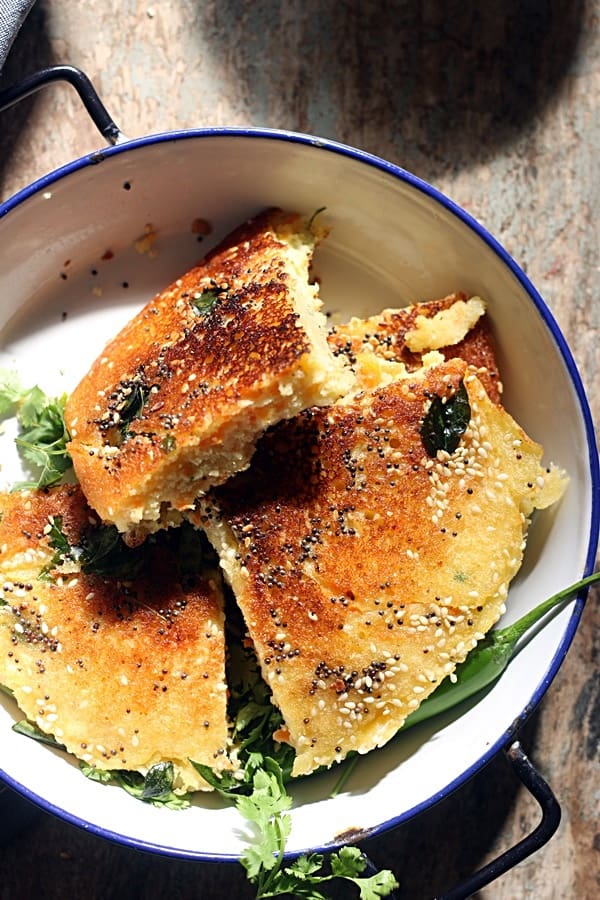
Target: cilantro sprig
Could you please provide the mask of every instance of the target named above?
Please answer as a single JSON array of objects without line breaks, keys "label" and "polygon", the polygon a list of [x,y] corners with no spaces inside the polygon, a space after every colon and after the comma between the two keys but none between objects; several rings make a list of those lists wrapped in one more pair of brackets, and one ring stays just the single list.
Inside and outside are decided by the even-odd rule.
[{"label": "cilantro sprig", "polygon": [[23,390],[17,373],[7,370],[0,370],[0,420],[15,416],[19,426],[19,433],[15,440],[20,454],[32,476],[31,480],[20,482],[15,485],[15,489],[36,489],[56,485],[73,464],[65,446],[70,438],[65,424],[64,415],[67,398],[66,394],[51,399],[37,386]]},{"label": "cilantro sprig", "polygon": [[[292,861],[286,862],[285,853],[291,826],[290,810],[292,799],[285,788],[291,774],[294,757],[294,749],[285,742],[278,742],[272,737],[282,725],[281,714],[271,701],[271,690],[261,676],[256,657],[251,646],[241,639],[243,626],[236,638],[229,641],[228,681],[231,693],[228,712],[232,723],[232,740],[237,752],[241,768],[236,772],[217,775],[207,766],[193,763],[198,772],[223,796],[235,805],[239,813],[251,826],[253,834],[240,859],[251,884],[255,886],[257,900],[286,895],[311,900],[328,900],[322,887],[335,879],[343,879],[354,884],[361,900],[374,900],[388,896],[398,885],[392,872],[385,870],[368,876],[364,874],[367,864],[365,855],[356,847],[345,846],[327,856],[317,853],[305,854]],[[235,610],[231,609],[228,621],[230,629],[236,627]]]},{"label": "cilantro sprig", "polygon": [[291,819],[288,812],[291,806],[291,799],[286,790],[281,769],[275,761],[267,757],[253,775],[252,792],[249,796],[239,795],[235,800],[236,809],[253,826],[254,838],[242,854],[241,861],[250,882],[256,887],[256,900],[288,895],[309,900],[328,900],[321,887],[336,879],[346,880],[358,888],[360,900],[375,900],[387,896],[399,886],[391,870],[383,870],[371,875],[364,875],[367,865],[367,859],[358,847],[346,846],[326,857],[319,853],[305,854],[285,865],[285,850],[291,827]]}]

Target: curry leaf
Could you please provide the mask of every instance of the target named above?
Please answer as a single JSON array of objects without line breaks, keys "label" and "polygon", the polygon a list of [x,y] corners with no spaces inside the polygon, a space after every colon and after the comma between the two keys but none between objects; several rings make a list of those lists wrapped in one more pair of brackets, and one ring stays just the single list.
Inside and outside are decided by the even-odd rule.
[{"label": "curry leaf", "polygon": [[437,395],[433,399],[422,423],[420,432],[424,447],[430,457],[434,458],[441,449],[451,454],[457,449],[459,442],[469,423],[471,416],[471,410],[465,385],[462,381],[457,391],[450,398],[443,398]]},{"label": "curry leaf", "polygon": [[174,773],[174,766],[169,760],[156,764],[149,769],[145,776],[136,771],[118,770],[104,770],[81,763],[80,768],[83,774],[90,779],[105,784],[115,783],[135,798],[159,807],[163,806],[172,809],[184,809],[190,806],[189,798],[186,794],[178,795],[173,791]]}]

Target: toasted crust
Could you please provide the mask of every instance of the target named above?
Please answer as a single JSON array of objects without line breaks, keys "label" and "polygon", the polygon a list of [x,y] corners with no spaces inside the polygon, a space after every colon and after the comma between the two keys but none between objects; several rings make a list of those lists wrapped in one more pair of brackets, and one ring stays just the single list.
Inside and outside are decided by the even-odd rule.
[{"label": "toasted crust", "polygon": [[[329,334],[329,341],[335,352],[344,354],[352,364],[358,355],[370,352],[390,363],[402,364],[409,373],[423,366],[423,355],[432,350],[438,351],[445,359],[456,357],[464,360],[475,369],[491,400],[498,404],[501,400],[502,386],[499,376],[492,333],[487,313],[480,314],[473,323],[474,316],[467,315],[467,304],[470,300],[465,293],[457,292],[443,298],[415,304],[404,308],[384,310],[381,314],[365,319],[353,318],[348,322],[334,327]],[[431,320],[448,310],[460,308],[460,314],[455,316],[453,325],[456,339],[432,346],[426,345],[417,351],[411,348],[411,336],[415,330],[419,317]],[[479,300],[479,309],[483,309],[483,304]],[[365,368],[364,357],[361,368]]]},{"label": "toasted crust", "polygon": [[316,239],[300,216],[269,210],[233,233],[200,264],[158,295],[112,340],[68,400],[65,419],[72,439],[69,448],[76,473],[89,502],[105,522],[114,522],[121,531],[152,530],[169,521],[170,510],[180,511],[191,505],[198,493],[248,465],[257,436],[268,426],[307,407],[331,403],[351,387],[350,369],[329,350],[316,285],[309,283],[308,269]]},{"label": "toasted crust", "polygon": [[[508,585],[521,563],[528,518],[534,507],[548,504],[560,493],[559,476],[540,467],[541,451],[501,407],[491,402],[477,377],[463,360],[453,359],[324,410],[311,410],[273,430],[260,441],[250,470],[209,493],[192,518],[207,529],[241,607],[265,677],[282,712],[296,756],[293,775],[301,775],[343,759],[349,751],[366,752],[389,741],[409,714],[451,672],[503,612]],[[456,451],[428,457],[419,430],[432,396],[451,397],[465,379],[472,417]]]},{"label": "toasted crust", "polygon": [[61,518],[62,530],[71,544],[78,545],[94,518],[78,487],[62,487],[47,492],[1,495],[0,548],[0,683],[11,690],[24,715],[89,765],[103,769],[145,770],[160,761],[173,761],[180,789],[207,789],[188,760],[192,759],[220,770],[224,765],[227,736],[223,605],[218,573],[210,570],[182,585],[177,577],[174,558],[165,543],[157,543],[145,576],[127,582],[82,573],[76,563],[68,562],[50,572],[50,581],[39,576],[54,554],[47,533],[51,522]]}]

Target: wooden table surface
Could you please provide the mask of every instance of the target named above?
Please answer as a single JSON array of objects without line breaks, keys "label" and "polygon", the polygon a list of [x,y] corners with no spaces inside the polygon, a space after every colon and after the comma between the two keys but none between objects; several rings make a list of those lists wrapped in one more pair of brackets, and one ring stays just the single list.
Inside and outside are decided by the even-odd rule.
[{"label": "wooden table surface", "polygon": [[[113,117],[129,137],[197,125],[260,125],[304,131],[339,140],[385,157],[431,182],[478,218],[519,261],[552,309],[571,346],[586,386],[595,421],[600,421],[599,329],[600,89],[600,0],[499,0],[493,4],[463,0],[337,0],[169,0],[38,0],[16,41],[0,81],[0,88],[45,65],[61,62],[80,66],[92,78]],[[564,812],[560,828],[548,845],[477,895],[488,900],[522,898],[591,898],[600,894],[600,725],[598,596],[592,592],[571,650],[543,702],[522,731],[523,745],[555,790]],[[27,829],[0,848],[0,898],[181,898],[252,897],[241,868],[153,857],[105,841],[43,813]],[[432,898],[535,828],[539,810],[500,757],[447,800],[366,848],[376,865],[393,867],[401,883],[400,898]],[[69,86],[58,86],[2,115],[0,131],[0,199],[6,198],[37,177],[100,146],[100,140]]]}]

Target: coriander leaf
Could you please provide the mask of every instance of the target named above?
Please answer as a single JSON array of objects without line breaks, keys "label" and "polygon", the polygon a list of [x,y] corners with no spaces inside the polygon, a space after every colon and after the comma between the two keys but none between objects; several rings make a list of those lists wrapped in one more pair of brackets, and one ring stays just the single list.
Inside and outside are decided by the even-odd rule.
[{"label": "coriander leaf", "polygon": [[16,415],[20,431],[15,441],[22,457],[33,471],[35,478],[30,481],[20,482],[14,487],[36,489],[57,484],[72,464],[67,448],[70,438],[65,424],[64,415],[67,398],[66,393],[56,398],[49,398],[39,387],[35,386],[29,390],[22,392],[17,404]]},{"label": "coriander leaf", "polygon": [[324,879],[319,876],[311,877],[304,879],[295,872],[290,867],[277,873],[276,886],[261,892],[258,896],[258,900],[266,900],[266,898],[277,897],[284,895],[288,897],[301,898],[301,900],[328,900],[329,895],[324,892],[316,886],[324,881],[330,880],[326,877]]},{"label": "coriander leaf", "polygon": [[18,374],[13,370],[0,369],[0,420],[15,415],[16,411],[24,393],[20,381]]},{"label": "coriander leaf", "polygon": [[235,798],[235,805],[241,815],[256,826],[256,838],[241,855],[240,861],[246,870],[249,880],[257,882],[259,898],[280,867],[287,839],[290,833],[291,821],[286,812],[291,807],[291,799],[285,789],[281,770],[275,761],[267,758],[263,762],[264,767],[254,772],[251,796],[239,796]]},{"label": "coriander leaf", "polygon": [[243,853],[240,860],[249,879],[257,888],[257,900],[286,895],[290,895],[307,900],[326,900],[327,896],[320,888],[326,882],[341,878],[351,882],[358,888],[361,900],[375,900],[389,895],[398,885],[392,873],[388,869],[366,877],[362,875],[367,865],[366,857],[356,847],[343,847],[330,857],[331,872],[322,871],[325,859],[321,854],[302,855],[287,866],[283,866],[286,843],[291,829],[291,819],[288,813],[291,801],[284,784],[282,771],[276,761],[267,757],[263,761],[263,768],[255,770],[252,781],[252,793],[248,796],[235,796],[236,809],[255,826],[256,839]]},{"label": "coriander leaf", "polygon": [[236,799],[236,806],[243,816],[248,820],[262,826],[269,822],[273,817],[291,808],[291,798],[287,793],[283,784],[281,770],[273,760],[265,759],[264,764],[266,769],[259,769],[255,772],[253,780],[253,792],[249,797],[241,796]]},{"label": "coriander leaf", "polygon": [[[240,762],[244,768],[250,754],[255,753],[276,760],[283,773],[284,781],[290,777],[295,755],[294,749],[287,743],[274,741],[273,735],[281,726],[283,721],[280,711],[272,702],[271,690],[263,678],[252,646],[242,646],[239,640],[229,640],[228,681],[231,693],[228,712],[232,724],[232,742],[238,747]],[[240,785],[240,789],[247,791],[250,779],[246,779]],[[233,614],[229,618],[228,627],[232,626]]]},{"label": "coriander leaf", "polygon": [[357,877],[363,872],[366,866],[366,861],[364,856],[358,848],[353,846],[344,846],[337,853],[333,853],[330,859],[332,874],[341,877]]},{"label": "coriander leaf", "polygon": [[425,450],[430,457],[435,458],[440,449],[452,454],[457,448],[461,438],[469,423],[471,416],[471,410],[465,385],[462,381],[457,391],[450,398],[443,398],[437,395],[432,399],[431,404],[422,422],[420,432]]},{"label": "coriander leaf", "polygon": [[40,419],[48,405],[48,398],[39,386],[36,385],[27,391],[23,391],[17,412],[17,417],[21,425],[24,429],[28,429],[38,427]]},{"label": "coriander leaf", "polygon": [[322,867],[324,862],[324,858],[322,854],[312,853],[307,856],[303,855],[297,858],[290,867],[298,878],[305,878],[318,872]]},{"label": "coriander leaf", "polygon": [[206,782],[223,796],[228,798],[239,793],[240,780],[236,778],[234,773],[226,772],[216,775],[211,767],[191,760],[192,765]]},{"label": "coriander leaf", "polygon": [[394,875],[390,870],[382,870],[369,877],[363,878],[355,878],[349,879],[358,885],[360,900],[378,900],[378,898],[387,897],[400,886]]}]

